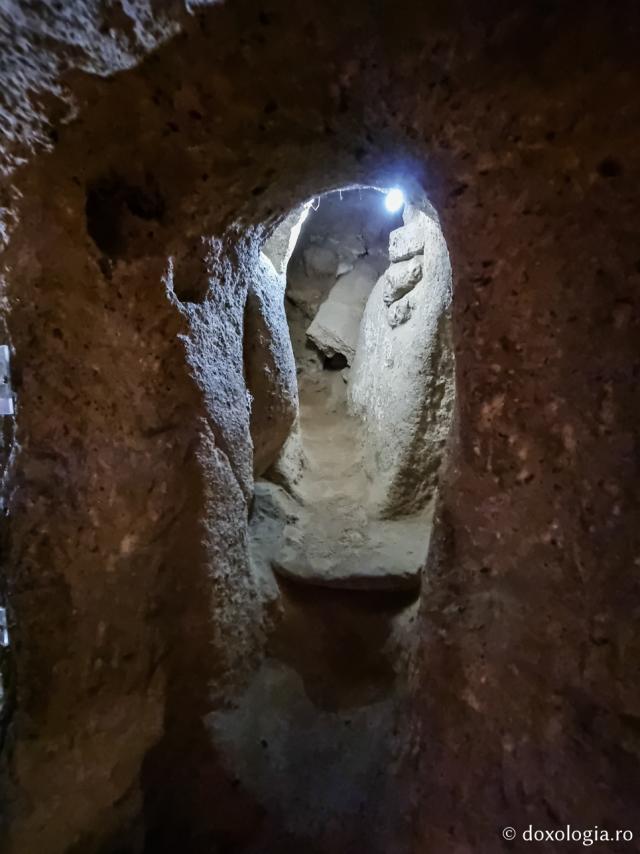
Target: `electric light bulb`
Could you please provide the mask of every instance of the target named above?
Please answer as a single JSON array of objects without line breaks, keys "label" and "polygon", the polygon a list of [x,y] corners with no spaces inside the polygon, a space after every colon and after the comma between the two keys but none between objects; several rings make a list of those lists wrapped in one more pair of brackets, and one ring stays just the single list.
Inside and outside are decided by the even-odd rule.
[{"label": "electric light bulb", "polygon": [[405,200],[402,190],[398,188],[392,188],[386,193],[385,202],[386,209],[390,212],[394,213],[400,210],[404,204]]}]

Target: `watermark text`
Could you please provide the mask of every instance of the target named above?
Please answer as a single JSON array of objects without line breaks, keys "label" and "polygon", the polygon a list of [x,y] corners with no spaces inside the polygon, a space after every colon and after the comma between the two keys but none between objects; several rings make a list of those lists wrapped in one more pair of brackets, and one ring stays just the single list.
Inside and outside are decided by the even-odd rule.
[{"label": "watermark text", "polygon": [[559,828],[548,829],[544,828],[537,828],[530,825],[524,829],[520,830],[510,826],[503,828],[502,833],[503,838],[508,841],[520,840],[526,842],[572,842],[587,847],[600,843],[632,842],[635,834],[629,829],[623,829],[610,830],[596,826],[589,828],[575,828],[569,825]]}]

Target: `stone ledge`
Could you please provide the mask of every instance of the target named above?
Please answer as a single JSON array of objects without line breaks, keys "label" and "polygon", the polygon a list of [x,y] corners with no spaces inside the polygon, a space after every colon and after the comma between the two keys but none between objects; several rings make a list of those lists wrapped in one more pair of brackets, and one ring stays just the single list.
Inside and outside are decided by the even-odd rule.
[{"label": "stone ledge", "polygon": [[267,481],[257,481],[251,532],[253,548],[260,551],[275,572],[289,579],[316,586],[366,590],[411,590],[419,588],[422,569],[427,559],[431,525],[431,509],[411,517],[395,520],[384,520],[366,517],[359,508],[341,506],[339,502],[328,501],[325,506],[307,507],[281,487]]}]

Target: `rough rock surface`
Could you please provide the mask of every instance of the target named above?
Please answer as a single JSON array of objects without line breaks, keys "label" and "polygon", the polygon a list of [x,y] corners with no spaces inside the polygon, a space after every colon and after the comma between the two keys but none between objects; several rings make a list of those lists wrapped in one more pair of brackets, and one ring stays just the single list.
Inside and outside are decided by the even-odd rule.
[{"label": "rough rock surface", "polygon": [[423,219],[420,217],[415,217],[406,224],[395,230],[390,234],[389,249],[389,258],[391,262],[402,262],[422,253],[423,251],[425,239],[423,232]]},{"label": "rough rock surface", "polygon": [[269,264],[262,264],[254,272],[249,285],[244,318],[244,356],[246,384],[251,397],[251,433],[253,444],[253,468],[256,476],[261,475],[274,463],[294,423],[298,408],[296,370],[284,307],[285,278],[274,273]]},{"label": "rough rock surface", "polygon": [[[2,322],[13,351],[17,411],[2,485],[6,527],[1,594],[10,613],[11,709],[2,755],[2,849],[12,854],[239,851],[248,852],[503,854],[502,826],[634,827],[640,786],[638,655],[638,422],[638,178],[640,174],[638,3],[421,2],[326,4],[236,2],[197,4],[79,0],[73,3],[5,2],[1,9]],[[247,523],[252,460],[242,340],[246,288],[263,239],[284,214],[325,190],[356,185],[401,186],[421,205],[426,193],[438,212],[453,266],[452,341],[456,356],[457,402],[419,608],[261,585],[248,564]],[[201,235],[222,241],[205,300],[182,305],[166,286],[168,257],[181,258]]]},{"label": "rough rock surface", "polygon": [[339,261],[337,254],[330,247],[316,246],[311,246],[304,250],[304,263],[306,272],[308,277],[321,276],[328,276],[335,277],[337,273]]},{"label": "rough rock surface", "polygon": [[417,283],[422,277],[422,258],[418,256],[408,260],[395,263],[390,265],[385,274],[385,278],[386,282],[384,296],[384,301],[387,306],[398,300],[414,288]]},{"label": "rough rock surface", "polygon": [[351,365],[355,354],[361,320],[367,300],[377,279],[377,268],[369,261],[363,259],[355,262],[352,270],[341,276],[329,292],[327,298],[320,306],[318,312],[307,330],[307,337],[319,351],[329,358],[338,354],[344,355],[347,365]]},{"label": "rough rock surface", "polygon": [[271,262],[277,273],[284,276],[290,259],[294,251],[303,225],[309,210],[308,205],[302,205],[295,208],[285,216],[281,220],[273,230],[271,234],[262,245],[262,251]]},{"label": "rough rock surface", "polygon": [[404,297],[388,307],[386,318],[390,327],[394,328],[408,321],[412,314],[418,301],[410,297]]},{"label": "rough rock surface", "polygon": [[253,549],[258,549],[274,570],[285,577],[316,586],[357,590],[414,590],[420,585],[420,573],[428,552],[430,519],[428,512],[399,520],[381,520],[367,516],[365,506],[355,507],[328,492],[325,498],[318,496],[316,500],[301,501],[277,485],[266,482],[257,482],[252,528]]},{"label": "rough rock surface", "polygon": [[[434,496],[444,447],[450,424],[453,401],[453,362],[450,344],[450,323],[451,271],[447,248],[438,222],[422,213],[410,222],[412,245],[417,246],[415,235],[421,235],[422,277],[409,293],[386,307],[388,272],[377,282],[365,309],[349,384],[349,404],[361,420],[365,431],[365,464],[380,513],[390,517],[418,512]],[[397,238],[397,230],[390,234],[390,247]]]}]

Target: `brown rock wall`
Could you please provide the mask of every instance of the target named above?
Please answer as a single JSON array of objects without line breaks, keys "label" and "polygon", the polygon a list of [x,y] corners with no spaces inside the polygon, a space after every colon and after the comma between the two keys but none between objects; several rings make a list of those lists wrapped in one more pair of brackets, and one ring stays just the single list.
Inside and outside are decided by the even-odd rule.
[{"label": "brown rock wall", "polygon": [[[38,21],[56,17],[47,3],[2,28],[13,61],[7,64],[3,256],[3,311],[13,349],[18,410],[13,464],[5,484],[9,535],[4,561],[16,675],[15,708],[4,752],[4,810],[9,852],[116,851],[141,839],[143,801],[148,840],[183,839],[183,850],[210,851],[216,844],[259,851],[368,849],[419,852],[503,851],[502,825],[633,827],[638,793],[637,585],[638,263],[638,13],[635,4],[431,3],[271,3],[264,9],[245,1],[211,5],[192,15],[173,5],[151,10],[183,30],[127,71],[158,40],[146,12],[106,36],[94,5],[72,4],[79,17],[43,36]],[[419,182],[440,215],[451,258],[458,408],[415,638],[410,703],[396,728],[399,763],[382,767],[383,787],[346,817],[317,801],[324,832],[312,840],[288,834],[298,810],[294,796],[266,811],[227,766],[207,716],[246,682],[263,654],[266,597],[247,566],[245,525],[252,464],[242,363],[244,298],[261,238],[281,214],[320,191],[353,183],[402,184],[404,177]],[[210,296],[190,307],[178,304],[165,283],[168,257],[179,257],[202,235],[221,241]],[[134,49],[110,53],[125,30]],[[216,360],[207,344],[217,335]]]}]

